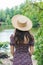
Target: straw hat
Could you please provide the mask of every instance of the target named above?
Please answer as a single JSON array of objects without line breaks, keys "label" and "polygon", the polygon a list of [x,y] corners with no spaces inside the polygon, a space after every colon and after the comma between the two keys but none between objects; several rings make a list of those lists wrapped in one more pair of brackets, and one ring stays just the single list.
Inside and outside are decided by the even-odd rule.
[{"label": "straw hat", "polygon": [[20,15],[19,14],[14,16],[13,15],[12,22],[13,27],[22,31],[27,31],[31,29],[32,27],[32,21],[28,18],[26,16]]}]

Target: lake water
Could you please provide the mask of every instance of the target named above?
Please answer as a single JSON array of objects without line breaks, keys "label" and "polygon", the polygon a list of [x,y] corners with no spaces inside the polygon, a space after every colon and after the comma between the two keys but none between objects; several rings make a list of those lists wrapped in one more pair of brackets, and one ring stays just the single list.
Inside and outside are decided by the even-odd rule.
[{"label": "lake water", "polygon": [[10,41],[10,35],[14,33],[14,29],[9,29],[5,30],[4,29],[1,33],[0,31],[0,42],[3,42]]},{"label": "lake water", "polygon": [[[10,42],[10,35],[13,34],[14,34],[14,29],[9,29],[5,30],[4,29],[1,33],[0,31],[0,42],[6,42],[6,41]],[[8,45],[7,49],[1,47],[0,50],[0,52],[10,52],[10,45]]]}]

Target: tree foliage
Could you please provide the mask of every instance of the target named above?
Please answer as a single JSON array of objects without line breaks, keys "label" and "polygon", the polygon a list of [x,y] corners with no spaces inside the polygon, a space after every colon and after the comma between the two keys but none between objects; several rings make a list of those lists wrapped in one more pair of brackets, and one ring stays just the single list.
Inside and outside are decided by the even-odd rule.
[{"label": "tree foliage", "polygon": [[[9,9],[8,7],[4,12],[3,9],[0,13],[1,18],[0,19],[1,20],[5,22],[6,24],[6,20],[8,17],[9,14],[9,18],[11,22],[11,19],[14,15],[19,14],[25,15],[26,16],[31,19],[33,23],[33,27],[36,28],[34,27],[39,27],[39,24],[38,13],[39,12],[38,7],[36,7],[33,3],[28,1],[29,0],[25,0],[27,1],[25,3],[20,5],[19,7],[17,6],[14,8]],[[8,19],[7,23],[9,21]],[[3,20],[3,19],[4,19],[5,20]]]},{"label": "tree foliage", "polygon": [[35,56],[38,62],[38,65],[43,65],[43,6],[42,8],[43,4],[40,4],[43,2],[39,2],[41,3],[38,3],[39,10],[38,17],[40,23],[40,27],[36,35],[35,36],[35,41],[36,39],[35,44],[36,42],[35,47]]}]

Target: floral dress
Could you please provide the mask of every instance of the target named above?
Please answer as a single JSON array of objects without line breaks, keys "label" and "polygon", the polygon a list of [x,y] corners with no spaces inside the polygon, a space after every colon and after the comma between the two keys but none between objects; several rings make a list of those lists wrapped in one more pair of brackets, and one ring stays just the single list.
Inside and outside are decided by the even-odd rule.
[{"label": "floral dress", "polygon": [[18,45],[15,43],[14,45],[14,38],[11,34],[10,41],[10,45],[12,45],[16,48],[16,52],[15,50],[13,60],[13,65],[33,65],[32,61],[31,56],[28,49],[29,49],[29,46],[34,46],[34,40],[31,42],[27,44],[22,44]]}]

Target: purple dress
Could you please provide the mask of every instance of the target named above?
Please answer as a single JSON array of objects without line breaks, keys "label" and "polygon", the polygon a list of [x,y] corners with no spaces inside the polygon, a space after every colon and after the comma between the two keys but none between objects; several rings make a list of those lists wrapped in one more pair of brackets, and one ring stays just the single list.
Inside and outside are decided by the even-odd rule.
[{"label": "purple dress", "polygon": [[11,34],[10,41],[10,45],[11,45],[15,46],[16,50],[14,53],[13,64],[14,65],[33,65],[32,62],[31,56],[28,50],[28,49],[30,45],[34,46],[34,39],[33,42],[31,42],[27,44],[21,44],[23,45],[19,44],[21,45],[14,44],[14,39],[12,35]]}]

